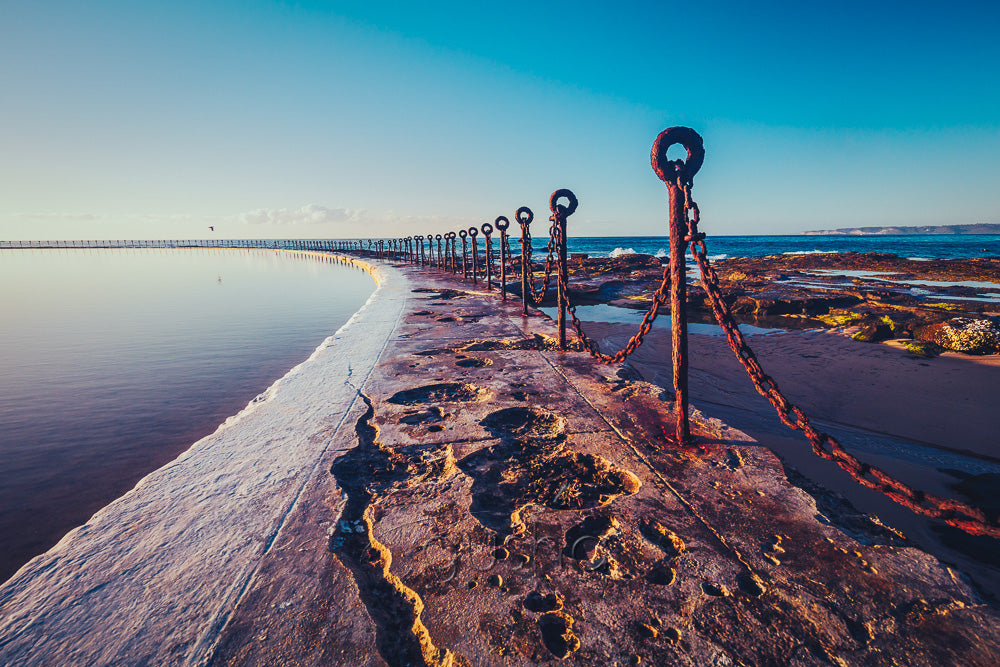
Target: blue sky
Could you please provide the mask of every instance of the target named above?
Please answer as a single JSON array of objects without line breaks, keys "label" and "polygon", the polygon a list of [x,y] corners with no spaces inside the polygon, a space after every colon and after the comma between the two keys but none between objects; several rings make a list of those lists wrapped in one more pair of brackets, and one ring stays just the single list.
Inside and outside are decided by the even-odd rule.
[{"label": "blue sky", "polygon": [[581,198],[570,224],[571,235],[665,235],[666,192],[649,167],[649,149],[659,130],[685,124],[704,135],[707,159],[693,186],[708,234],[775,234],[844,226],[1000,222],[1000,3],[848,2],[753,2],[536,3],[244,2],[28,2],[4,0],[0,8],[0,238],[191,238],[392,236],[445,231],[492,219],[527,204],[541,215],[552,190],[568,186]]}]

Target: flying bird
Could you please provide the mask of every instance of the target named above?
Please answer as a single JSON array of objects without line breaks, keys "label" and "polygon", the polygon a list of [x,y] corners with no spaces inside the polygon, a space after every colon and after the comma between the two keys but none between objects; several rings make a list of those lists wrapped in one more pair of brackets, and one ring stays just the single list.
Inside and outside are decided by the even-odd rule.
[{"label": "flying bird", "polygon": [[214,231],[214,226],[209,226],[209,229],[213,231]]}]

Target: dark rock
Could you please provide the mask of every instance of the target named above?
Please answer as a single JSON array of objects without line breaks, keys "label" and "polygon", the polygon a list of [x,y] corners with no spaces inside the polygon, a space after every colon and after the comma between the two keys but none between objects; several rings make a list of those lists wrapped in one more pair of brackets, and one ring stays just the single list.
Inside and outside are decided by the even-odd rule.
[{"label": "dark rock", "polygon": [[883,323],[869,324],[862,327],[860,330],[851,337],[855,340],[866,342],[879,342],[893,338],[893,333],[891,327]]}]

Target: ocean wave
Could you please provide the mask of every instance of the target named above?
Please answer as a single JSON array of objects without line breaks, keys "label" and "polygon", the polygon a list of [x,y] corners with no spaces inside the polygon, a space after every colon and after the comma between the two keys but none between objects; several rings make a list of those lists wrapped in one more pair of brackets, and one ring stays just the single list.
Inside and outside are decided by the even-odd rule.
[{"label": "ocean wave", "polygon": [[616,258],[623,255],[632,254],[638,254],[636,250],[630,247],[628,248],[616,247],[609,253],[608,258]]},{"label": "ocean wave", "polygon": [[808,250],[806,251],[790,251],[782,253],[784,255],[798,255],[821,254],[839,254],[841,251],[819,250]]},{"label": "ocean wave", "polygon": [[729,256],[728,254],[722,253],[723,254],[709,255],[707,257],[710,261],[714,261],[721,260],[728,258]]},{"label": "ocean wave", "polygon": [[662,258],[667,257],[669,256],[669,252],[668,254],[665,249],[661,248],[659,249],[658,249],[654,256],[658,258]]}]

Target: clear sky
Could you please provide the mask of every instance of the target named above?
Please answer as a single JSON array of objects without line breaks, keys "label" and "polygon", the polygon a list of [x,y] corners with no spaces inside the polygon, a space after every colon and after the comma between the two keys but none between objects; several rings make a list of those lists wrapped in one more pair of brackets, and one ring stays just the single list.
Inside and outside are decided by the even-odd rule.
[{"label": "clear sky", "polygon": [[446,2],[351,2],[0,0],[0,239],[193,238],[394,236],[448,231],[530,206],[543,221],[550,192],[566,186],[578,194],[581,206],[570,220],[570,235],[665,235],[666,191],[649,166],[649,148],[661,129],[688,124],[704,136],[707,158],[693,185],[706,232],[710,234],[772,234],[850,226],[1000,222],[1000,3],[896,1],[688,2]]}]

